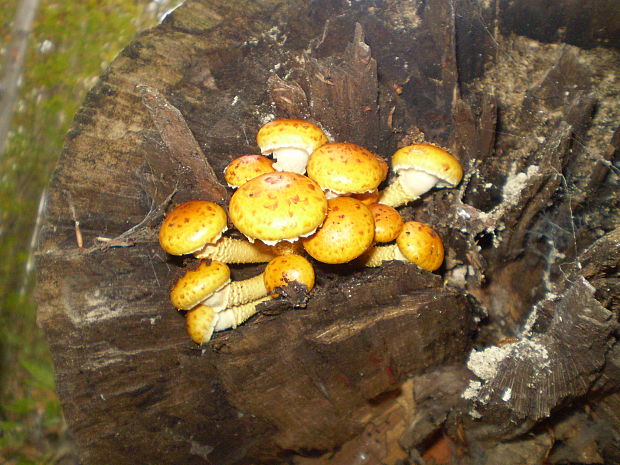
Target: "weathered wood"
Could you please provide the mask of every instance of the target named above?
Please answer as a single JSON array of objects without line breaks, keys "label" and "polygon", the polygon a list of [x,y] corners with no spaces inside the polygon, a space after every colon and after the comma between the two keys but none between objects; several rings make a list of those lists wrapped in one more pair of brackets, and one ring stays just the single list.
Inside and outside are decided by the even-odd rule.
[{"label": "weathered wood", "polygon": [[[114,62],[88,96],[77,115],[50,189],[47,217],[38,254],[40,321],[53,351],[61,402],[85,464],[181,463],[276,463],[301,454],[319,456],[318,463],[347,464],[357,446],[379,460],[395,464],[406,450],[425,446],[444,427],[457,443],[467,437],[475,457],[506,456],[480,441],[513,438],[582,396],[595,393],[604,412],[620,387],[616,350],[611,345],[618,309],[618,193],[612,188],[618,149],[618,85],[605,74],[618,68],[617,56],[499,36],[507,9],[492,2],[438,2],[258,1],[189,0],[156,28],[138,37]],[[462,162],[466,175],[458,189],[434,191],[400,210],[404,217],[430,223],[443,237],[447,256],[439,276],[400,262],[374,269],[360,269],[355,263],[333,267],[316,263],[317,285],[311,293],[293,286],[284,298],[261,304],[258,315],[234,331],[218,333],[208,345],[198,349],[186,337],[183,317],[168,304],[168,287],[195,259],[166,256],[157,245],[156,233],[163,213],[177,203],[198,197],[227,203],[221,187],[224,167],[237,155],[258,152],[254,139],[260,125],[276,117],[302,117],[319,123],[333,138],[361,144],[388,158],[395,148],[421,139],[447,146]],[[502,352],[490,371],[465,371],[476,321],[482,320],[475,346]],[[261,265],[234,267],[233,278],[246,278],[261,272]],[[547,437],[533,437],[538,455],[544,456]],[[420,409],[395,408],[395,399],[412,406],[414,395]],[[495,348],[506,336],[517,336],[517,341]],[[75,242],[78,220],[84,248]],[[514,441],[514,450],[528,449],[526,442]],[[380,447],[363,439],[383,437]],[[434,384],[441,388],[436,397],[427,389]],[[150,89],[147,101],[139,89]],[[478,44],[457,44],[470,38]]]}]

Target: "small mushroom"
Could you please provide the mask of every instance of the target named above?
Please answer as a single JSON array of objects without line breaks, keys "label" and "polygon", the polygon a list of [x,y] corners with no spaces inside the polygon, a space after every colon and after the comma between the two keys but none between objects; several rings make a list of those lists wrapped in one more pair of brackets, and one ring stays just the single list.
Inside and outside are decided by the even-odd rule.
[{"label": "small mushroom", "polygon": [[463,174],[462,168],[457,159],[445,150],[430,144],[414,144],[399,149],[392,155],[392,170],[398,177],[381,194],[379,203],[395,207],[401,206],[420,197],[420,196],[434,187],[438,188],[455,187],[461,181]]},{"label": "small mushroom", "polygon": [[257,134],[256,141],[263,155],[271,154],[276,161],[272,167],[278,171],[287,171],[301,174],[305,174],[308,158],[313,151],[328,141],[323,131],[317,126],[307,121],[295,119],[279,119],[270,122],[261,127]]},{"label": "small mushroom", "polygon": [[242,304],[253,301],[267,294],[262,275],[240,281],[230,281],[230,270],[226,264],[216,261],[207,262],[203,260],[195,270],[190,270],[177,280],[170,293],[170,302],[179,310],[189,310],[200,304],[213,307],[217,313],[228,307]]},{"label": "small mushroom", "polygon": [[312,265],[307,259],[300,255],[296,254],[276,257],[268,263],[263,274],[265,286],[273,298],[277,298],[278,294],[273,292],[275,288],[288,285],[292,282],[297,282],[305,285],[308,291],[313,289],[315,282],[315,273]]},{"label": "small mushroom", "polygon": [[194,253],[203,248],[206,243],[216,243],[227,228],[227,218],[224,209],[213,202],[198,200],[192,200],[179,205],[167,214],[159,230],[159,242],[164,251],[173,255],[182,255]]},{"label": "small mushroom", "polygon": [[323,192],[314,181],[305,176],[290,172],[277,172],[261,175],[249,181],[238,189],[231,198],[229,206],[229,215],[234,226],[252,242],[258,239],[269,245],[274,245],[283,240],[290,241],[295,241],[300,237],[311,235],[324,220],[327,213],[327,201]]},{"label": "small mushroom", "polygon": [[230,270],[226,264],[215,261],[208,262],[202,261],[196,269],[187,271],[182,277],[180,277],[170,291],[170,301],[175,308],[182,310],[189,310],[201,303],[218,291],[227,286],[230,281]]},{"label": "small mushroom", "polygon": [[192,341],[199,345],[201,345],[210,340],[215,329],[217,318],[217,314],[212,307],[200,304],[188,312],[186,316],[186,330]]},{"label": "small mushroom", "polygon": [[274,172],[276,171],[272,166],[274,161],[261,155],[255,155],[243,155],[231,161],[225,169],[224,175],[229,187],[235,189],[241,186],[250,180],[262,174]]},{"label": "small mushroom", "polygon": [[322,146],[314,151],[309,158],[307,169],[308,177],[316,181],[326,193],[327,199],[342,195],[361,194],[372,193],[387,176],[388,165],[382,158],[358,145],[349,143],[330,143]]},{"label": "small mushroom", "polygon": [[438,234],[430,227],[422,223],[410,221],[405,223],[400,233],[396,239],[396,244],[381,246],[377,246],[369,249],[361,258],[365,266],[374,267],[380,266],[384,261],[397,260],[412,262],[422,269],[433,272],[440,267],[443,261],[444,255],[444,250],[442,242]]},{"label": "small mushroom", "polygon": [[348,197],[336,197],[328,201],[329,210],[323,225],[311,236],[302,239],[302,244],[307,253],[318,261],[329,264],[340,264],[348,262],[358,257],[368,249],[373,242],[375,233],[373,216],[368,207],[358,200]]},{"label": "small mushroom", "polygon": [[374,241],[381,243],[391,242],[397,238],[403,228],[404,222],[400,214],[392,207],[379,203],[375,203],[368,206],[369,209],[373,215],[375,227],[375,234]]}]

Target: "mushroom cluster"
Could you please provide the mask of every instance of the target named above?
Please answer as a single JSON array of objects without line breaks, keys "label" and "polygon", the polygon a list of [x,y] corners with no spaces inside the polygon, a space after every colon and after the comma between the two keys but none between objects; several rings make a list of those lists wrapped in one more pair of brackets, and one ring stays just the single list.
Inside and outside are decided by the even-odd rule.
[{"label": "mushroom cluster", "polygon": [[[315,276],[311,260],[329,264],[341,264],[354,261],[361,266],[376,267],[389,260],[403,260],[429,271],[436,271],[443,263],[444,251],[440,237],[430,226],[414,221],[405,222],[396,209],[418,198],[432,188],[455,187],[463,175],[459,162],[445,150],[430,144],[416,144],[401,148],[393,154],[391,162],[396,179],[381,192],[378,188],[388,175],[388,165],[381,157],[356,144],[330,141],[318,126],[307,121],[292,119],[279,119],[266,124],[258,131],[257,142],[262,154],[243,155],[233,160],[225,169],[225,179],[234,192],[228,206],[228,215],[222,206],[209,201],[195,200],[178,205],[164,219],[159,232],[160,245],[168,253],[174,255],[191,254],[199,260],[198,266],[184,273],[171,288],[170,301],[179,310],[186,311],[187,332],[196,344],[206,343],[214,332],[236,327],[255,314],[259,303],[278,296],[274,289],[295,282],[305,285],[309,292],[314,286]],[[232,282],[229,264],[267,263],[262,273],[249,279]],[[224,236],[229,221],[247,240]]]}]

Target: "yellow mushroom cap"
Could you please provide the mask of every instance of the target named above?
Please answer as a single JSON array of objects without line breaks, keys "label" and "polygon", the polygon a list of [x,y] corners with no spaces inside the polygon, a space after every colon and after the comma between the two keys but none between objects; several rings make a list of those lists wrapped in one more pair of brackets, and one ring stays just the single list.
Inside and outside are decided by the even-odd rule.
[{"label": "yellow mushroom cap", "polygon": [[408,169],[412,168],[427,173],[440,179],[436,187],[453,187],[460,183],[463,176],[463,170],[458,160],[446,150],[430,144],[414,144],[398,149],[392,156],[392,168],[395,173],[402,169]]},{"label": "yellow mushroom cap", "polygon": [[205,260],[199,264],[198,269],[187,271],[183,276],[177,280],[170,293],[170,299],[173,305],[178,309],[188,310],[194,307],[206,299],[212,294],[230,281],[230,270],[226,264],[216,261],[212,261],[208,264]]},{"label": "yellow mushroom cap", "polygon": [[397,238],[403,227],[404,222],[400,214],[392,207],[382,204],[376,203],[368,206],[368,207],[373,215],[375,224],[375,242],[389,242],[394,240]]},{"label": "yellow mushroom cap", "polygon": [[336,197],[328,201],[329,208],[325,221],[315,234],[309,237],[302,239],[302,243],[307,253],[317,260],[329,264],[337,264],[349,262],[362,254],[372,244],[374,237],[374,223],[373,216],[368,207],[358,200],[348,197]]},{"label": "yellow mushroom cap", "polygon": [[410,261],[414,263],[421,268],[430,271],[434,271],[440,267],[443,261],[444,255],[444,250],[442,242],[438,234],[430,227],[425,224],[413,221],[410,221],[405,223],[401,232],[397,238],[396,242],[401,253]]},{"label": "yellow mushroom cap", "polygon": [[250,154],[238,157],[229,163],[225,170],[225,179],[230,187],[237,188],[241,186],[251,179],[265,173],[276,172],[272,165],[273,165],[274,161],[261,155]]},{"label": "yellow mushroom cap", "polygon": [[309,154],[319,147],[327,142],[327,138],[322,130],[317,126],[307,121],[296,119],[279,119],[270,122],[261,127],[257,134],[256,140],[263,154],[269,154],[278,149],[283,148],[295,148],[303,150]]},{"label": "yellow mushroom cap", "polygon": [[216,242],[227,227],[226,213],[222,207],[210,201],[194,200],[179,205],[166,216],[159,230],[159,239],[161,247],[168,253],[174,255],[182,255],[192,253],[199,250],[207,244]]},{"label": "yellow mushroom cap", "polygon": [[[287,285],[291,282],[295,281],[305,285],[309,291],[314,287],[315,279],[315,274],[312,265],[307,259],[300,255],[294,254],[290,254],[277,257],[271,260],[267,265],[263,274],[265,286],[270,293],[277,287]],[[277,298],[277,294],[271,296]]]},{"label": "yellow mushroom cap", "polygon": [[356,144],[346,143],[330,143],[320,147],[313,152],[308,161],[307,169],[308,177],[315,180],[322,188],[341,194],[355,194],[369,192],[375,190],[386,177],[388,169],[386,162],[377,155]]},{"label": "yellow mushroom cap", "polygon": [[276,172],[262,175],[249,181],[238,189],[232,196],[229,206],[229,213],[231,220],[237,229],[251,240],[258,239],[268,243],[273,243],[282,240],[294,240],[302,236],[312,234],[323,221],[327,212],[327,201],[323,192],[315,182],[305,176],[289,172]]},{"label": "yellow mushroom cap", "polygon": [[217,315],[213,308],[205,305],[198,305],[186,314],[186,330],[192,341],[199,345],[209,341],[213,333],[217,319]]}]

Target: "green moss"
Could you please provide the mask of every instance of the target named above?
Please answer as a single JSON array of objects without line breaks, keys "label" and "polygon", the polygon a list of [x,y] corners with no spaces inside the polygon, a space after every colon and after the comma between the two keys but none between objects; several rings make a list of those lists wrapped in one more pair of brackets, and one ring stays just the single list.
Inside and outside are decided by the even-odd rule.
[{"label": "green moss", "polygon": [[[0,160],[0,293],[0,441],[0,464],[52,463],[57,450],[63,443],[63,428],[59,402],[55,395],[51,356],[43,337],[36,325],[36,307],[33,296],[33,274],[27,268],[30,258],[30,245],[40,197],[51,176],[73,117],[87,91],[94,83],[97,77],[137,32],[153,24],[155,19],[145,11],[149,0],[41,0],[29,46],[19,98],[5,154]],[[0,45],[5,47],[10,39],[10,28],[19,0],[0,0],[0,8],[2,12]]]}]

